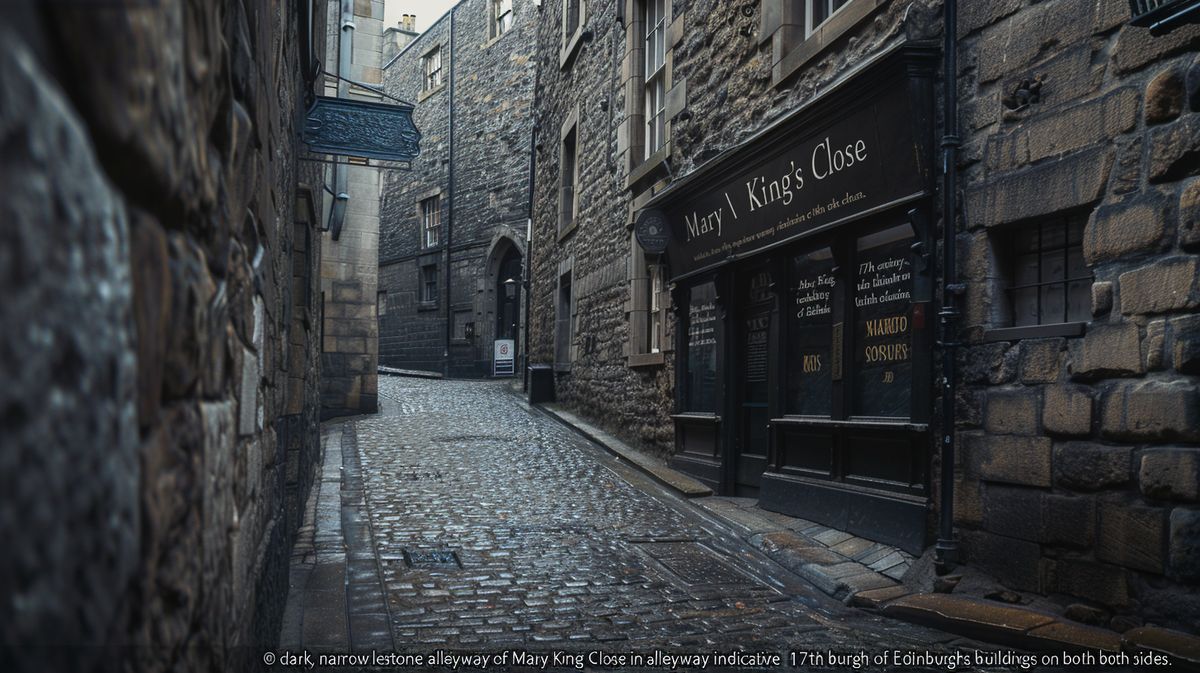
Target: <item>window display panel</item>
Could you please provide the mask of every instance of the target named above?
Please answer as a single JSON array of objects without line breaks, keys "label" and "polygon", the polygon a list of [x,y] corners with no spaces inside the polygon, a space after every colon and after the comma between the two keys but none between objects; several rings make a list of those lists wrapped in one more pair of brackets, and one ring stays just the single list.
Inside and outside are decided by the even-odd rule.
[{"label": "window display panel", "polygon": [[911,413],[913,329],[911,312],[912,274],[911,251],[913,232],[910,225],[904,224],[861,237],[857,241],[854,301],[854,415],[876,417],[909,417]]},{"label": "window display panel", "polygon": [[833,364],[831,354],[834,291],[836,286],[836,267],[831,249],[826,247],[812,252],[794,256],[791,261],[791,292],[788,316],[789,324],[788,367],[787,386],[788,394],[787,413],[799,415],[829,416],[831,412]]},{"label": "window display panel", "polygon": [[717,341],[717,331],[716,290],[715,283],[710,281],[691,287],[688,304],[687,363],[685,397],[685,411],[716,413]]}]

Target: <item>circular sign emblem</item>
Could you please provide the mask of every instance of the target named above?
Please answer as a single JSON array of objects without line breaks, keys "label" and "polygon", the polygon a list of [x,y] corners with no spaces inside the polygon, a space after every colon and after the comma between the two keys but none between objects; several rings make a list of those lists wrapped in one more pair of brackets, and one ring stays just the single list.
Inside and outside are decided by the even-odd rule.
[{"label": "circular sign emblem", "polygon": [[657,209],[642,210],[635,223],[635,235],[639,243],[645,252],[649,254],[661,254],[666,251],[669,235],[669,229],[667,221],[663,213]]},{"label": "circular sign emblem", "polygon": [[507,344],[502,344],[500,347],[500,352],[503,356],[508,354],[508,348]]}]

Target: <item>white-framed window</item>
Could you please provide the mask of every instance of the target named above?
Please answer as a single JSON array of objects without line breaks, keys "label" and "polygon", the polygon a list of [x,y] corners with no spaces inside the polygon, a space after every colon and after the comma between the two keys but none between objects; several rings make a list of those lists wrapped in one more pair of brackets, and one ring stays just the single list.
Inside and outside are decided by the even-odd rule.
[{"label": "white-framed window", "polygon": [[512,27],[513,13],[512,0],[489,0],[489,38],[497,38],[507,32]]},{"label": "white-framed window", "polygon": [[564,0],[563,9],[563,30],[564,42],[570,40],[574,34],[578,31],[581,21],[583,9],[583,0]]},{"label": "white-framed window", "polygon": [[430,91],[439,87],[442,83],[442,63],[440,47],[435,47],[422,57],[422,62],[424,74],[424,91]]},{"label": "white-framed window", "polygon": [[663,304],[662,300],[663,290],[663,266],[659,264],[650,264],[648,268],[649,280],[647,284],[649,295],[647,299],[648,311],[647,323],[648,327],[647,343],[649,353],[658,353],[662,351],[663,343]]},{"label": "white-framed window", "polygon": [[805,0],[806,37],[814,31],[823,23],[844,6],[848,4],[852,0]]},{"label": "white-framed window", "polygon": [[665,143],[666,65],[666,31],[665,0],[643,0],[643,18],[645,30],[644,43],[644,79],[643,90],[646,128],[644,157],[648,158]]},{"label": "white-framed window", "polygon": [[422,248],[433,248],[439,244],[440,236],[440,196],[436,195],[421,201],[422,243]]},{"label": "white-framed window", "polygon": [[420,288],[421,303],[436,303],[438,296],[438,270],[436,264],[429,264],[421,267]]}]

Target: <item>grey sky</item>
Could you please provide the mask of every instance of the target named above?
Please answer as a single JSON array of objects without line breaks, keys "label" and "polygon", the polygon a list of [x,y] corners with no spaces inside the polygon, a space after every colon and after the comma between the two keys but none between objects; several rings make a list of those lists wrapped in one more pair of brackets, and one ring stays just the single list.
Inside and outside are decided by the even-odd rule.
[{"label": "grey sky", "polygon": [[416,28],[418,32],[422,32],[452,7],[459,0],[385,0],[385,27],[394,26],[398,24],[402,15],[407,13],[416,15]]}]

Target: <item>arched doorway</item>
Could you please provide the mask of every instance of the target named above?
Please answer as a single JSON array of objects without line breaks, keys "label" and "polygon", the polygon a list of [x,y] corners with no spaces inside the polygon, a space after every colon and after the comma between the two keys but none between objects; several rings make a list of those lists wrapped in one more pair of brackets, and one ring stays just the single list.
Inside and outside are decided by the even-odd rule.
[{"label": "arched doorway", "polygon": [[496,299],[495,314],[495,338],[518,340],[520,331],[520,305],[522,278],[522,256],[515,246],[511,246],[502,259],[495,278],[495,295]]}]

